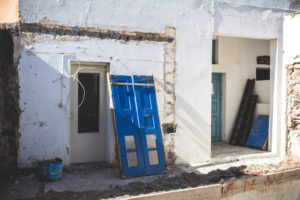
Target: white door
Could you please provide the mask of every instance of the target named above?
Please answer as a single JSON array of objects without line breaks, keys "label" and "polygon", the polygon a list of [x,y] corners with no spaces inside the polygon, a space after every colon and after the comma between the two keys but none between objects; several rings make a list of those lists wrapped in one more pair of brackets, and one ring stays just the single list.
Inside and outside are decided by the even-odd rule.
[{"label": "white door", "polygon": [[71,125],[70,129],[71,131],[70,135],[71,141],[70,149],[71,159],[71,163],[97,162],[105,160],[106,138],[106,134],[107,130],[106,126],[107,116],[107,100],[106,90],[107,86],[106,81],[106,67],[100,64],[99,65],[93,64],[71,64],[71,74],[76,74],[76,78],[70,78],[71,88],[70,101]]}]

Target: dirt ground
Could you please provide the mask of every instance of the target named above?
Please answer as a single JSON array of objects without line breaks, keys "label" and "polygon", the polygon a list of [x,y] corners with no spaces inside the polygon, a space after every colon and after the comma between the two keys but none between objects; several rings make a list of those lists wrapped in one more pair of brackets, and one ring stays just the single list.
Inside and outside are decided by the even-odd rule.
[{"label": "dirt ground", "polygon": [[[242,174],[242,172],[247,166],[242,166],[238,167],[232,167],[226,170],[216,170],[207,174],[180,172],[172,170],[164,174],[132,179],[122,180],[119,179],[119,183],[123,182],[123,184],[112,184],[106,189],[97,189],[80,191],[68,190],[60,192],[51,189],[47,191],[44,187],[49,187],[49,183],[40,183],[31,171],[22,171],[12,179],[4,184],[3,180],[0,187],[7,187],[6,193],[2,193],[5,198],[9,199],[46,200],[75,200],[77,199],[84,200],[103,199],[119,197],[124,195],[131,196],[142,194],[152,193],[153,192],[166,191],[183,188],[195,187],[203,185],[207,185],[217,183],[221,183],[225,181],[248,177],[253,175]],[[79,173],[84,175],[89,173],[93,175],[104,170],[113,170],[110,168],[102,167],[98,168],[84,167],[78,167],[75,169],[69,169],[64,171],[65,176]],[[32,180],[34,180],[35,190],[32,190],[32,193],[36,193],[30,198],[23,198],[26,196],[17,196],[6,194],[12,192],[17,194],[25,191],[29,184],[33,184]],[[23,178],[27,176],[29,176],[25,183],[21,183]],[[74,182],[78,179],[74,178]],[[1,195],[1,188],[0,189],[0,197]]]},{"label": "dirt ground", "polygon": [[[191,188],[198,186],[230,182],[251,177],[283,171],[291,169],[300,168],[300,160],[296,157],[289,157],[277,164],[265,165],[244,165],[235,167],[231,167],[226,170],[216,170],[212,171],[207,174],[202,174],[198,172],[192,172],[190,173],[178,170],[176,167],[163,174],[134,179],[120,180],[117,176],[117,169],[107,165],[94,165],[90,166],[82,165],[64,170],[65,177],[60,182],[62,183],[55,182],[56,189],[46,185],[50,183],[41,183],[35,177],[36,193],[31,197],[20,196],[17,198],[4,198],[8,200],[13,199],[42,200],[95,200],[122,197],[126,196],[127,197],[156,192],[167,191],[178,189]],[[115,176],[116,181],[109,185],[105,189],[96,187],[92,189],[73,190],[60,187],[64,184],[63,180],[67,179],[67,175],[73,176],[79,173],[85,177],[89,174],[93,177],[99,172],[112,169],[116,171]],[[0,181],[0,197],[1,195],[1,188],[7,188],[10,193],[9,187],[17,185],[16,181],[25,176],[34,176],[33,170],[22,170],[9,181]],[[61,188],[61,190],[57,192],[57,188]],[[17,190],[11,192],[21,192]],[[76,177],[75,179],[70,179],[76,181]],[[19,182],[19,188],[21,186]]]},{"label": "dirt ground", "polygon": [[175,189],[180,189],[191,187],[196,187],[202,185],[207,185],[226,181],[230,179],[235,179],[243,177],[249,177],[250,175],[243,174],[242,170],[246,168],[246,166],[239,167],[233,167],[226,170],[216,170],[211,172],[207,174],[187,173],[183,173],[179,175],[173,177],[165,178],[159,178],[149,182],[132,182],[126,185],[121,185],[111,186],[109,189],[101,191],[91,191],[75,192],[71,191],[57,192],[51,191],[45,194],[39,194],[34,200],[42,199],[49,200],[73,200],[78,199],[83,200],[87,199],[91,200],[96,199],[103,199],[116,197],[126,195],[132,196],[133,195],[145,194],[153,192],[163,191],[167,191]]}]

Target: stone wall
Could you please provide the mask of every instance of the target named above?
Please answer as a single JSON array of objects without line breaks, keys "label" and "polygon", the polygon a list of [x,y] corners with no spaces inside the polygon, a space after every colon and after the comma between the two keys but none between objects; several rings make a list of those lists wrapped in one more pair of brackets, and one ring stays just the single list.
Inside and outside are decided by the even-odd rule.
[{"label": "stone wall", "polygon": [[300,62],[295,61],[294,64],[288,65],[287,66],[287,155],[295,155],[299,157],[300,157],[300,102]]},{"label": "stone wall", "polygon": [[16,169],[17,159],[18,138],[19,116],[20,112],[19,107],[19,98],[18,75],[17,66],[14,62],[13,52],[13,48],[14,44],[12,34],[12,30],[3,28],[5,29],[0,29],[0,177],[4,175],[8,175]]}]

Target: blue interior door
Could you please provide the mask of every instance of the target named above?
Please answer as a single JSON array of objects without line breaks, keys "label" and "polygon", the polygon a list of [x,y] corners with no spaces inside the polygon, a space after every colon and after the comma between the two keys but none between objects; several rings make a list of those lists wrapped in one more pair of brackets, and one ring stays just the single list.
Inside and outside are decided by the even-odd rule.
[{"label": "blue interior door", "polygon": [[221,132],[222,128],[221,124],[222,114],[221,115],[222,107],[222,85],[221,74],[217,73],[213,73],[212,76],[212,96],[211,115],[211,140],[214,142],[223,140],[222,139],[221,135],[222,136]]},{"label": "blue interior door", "polygon": [[[122,177],[129,177],[147,175],[159,173],[165,171],[165,165],[162,139],[156,101],[155,88],[151,86],[116,85],[112,84],[112,95],[113,99],[118,141],[122,172],[121,170]],[[133,81],[131,76],[121,76],[111,75],[111,83],[133,83],[153,84],[153,76],[134,76]]]}]

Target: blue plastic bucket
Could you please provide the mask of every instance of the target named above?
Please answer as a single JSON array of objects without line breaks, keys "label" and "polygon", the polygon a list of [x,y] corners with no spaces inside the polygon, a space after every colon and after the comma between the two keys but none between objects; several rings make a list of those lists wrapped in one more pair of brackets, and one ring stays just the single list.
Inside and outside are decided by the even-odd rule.
[{"label": "blue plastic bucket", "polygon": [[38,163],[38,172],[40,180],[45,181],[54,181],[59,180],[62,176],[62,168],[63,164],[61,159],[59,158],[54,158],[56,159],[49,160],[45,160]]}]

